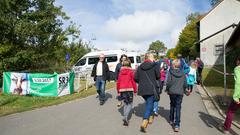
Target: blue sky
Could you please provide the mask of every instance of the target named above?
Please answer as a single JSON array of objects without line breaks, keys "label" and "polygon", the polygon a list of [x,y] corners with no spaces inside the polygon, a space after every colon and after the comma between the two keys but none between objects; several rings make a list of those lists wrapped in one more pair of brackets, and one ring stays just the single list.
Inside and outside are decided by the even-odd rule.
[{"label": "blue sky", "polygon": [[[162,40],[168,48],[172,48],[176,45],[180,31],[183,29],[186,24],[186,16],[191,13],[196,12],[204,13],[210,10],[211,8],[209,0],[56,0],[56,6],[63,6],[63,11],[72,19],[69,19],[78,25],[81,25],[81,38],[87,41],[91,40],[93,38],[97,39],[91,42],[95,47],[103,50],[112,49],[120,49],[124,48],[130,50],[137,50],[144,51],[148,49],[150,43],[156,40]],[[68,20],[65,24],[66,25],[70,24]]]}]

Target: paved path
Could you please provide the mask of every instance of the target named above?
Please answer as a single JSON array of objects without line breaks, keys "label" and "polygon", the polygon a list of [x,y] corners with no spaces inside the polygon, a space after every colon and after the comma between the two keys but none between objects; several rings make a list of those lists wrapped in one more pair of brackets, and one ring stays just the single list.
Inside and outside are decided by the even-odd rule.
[{"label": "paved path", "polygon": [[[144,102],[142,98],[137,96],[134,100],[134,112],[131,118],[129,127],[122,126],[122,109],[118,110],[116,106],[117,102],[115,98],[116,94],[115,90],[107,91],[108,100],[104,106],[99,106],[98,99],[96,99],[96,95],[86,98],[59,105],[16,114],[3,117],[0,117],[0,135],[75,135],[140,135],[144,133],[139,132],[139,129],[144,111]],[[195,89],[192,95],[188,97],[184,95],[183,103],[181,129],[180,133],[174,133],[167,121],[169,112],[169,100],[168,95],[164,93],[161,95],[160,108],[159,112],[160,116],[156,119],[153,124],[148,127],[146,135],[175,135],[173,134],[182,135],[221,135],[222,133],[216,129],[218,125],[208,114],[202,102],[199,92]]]}]

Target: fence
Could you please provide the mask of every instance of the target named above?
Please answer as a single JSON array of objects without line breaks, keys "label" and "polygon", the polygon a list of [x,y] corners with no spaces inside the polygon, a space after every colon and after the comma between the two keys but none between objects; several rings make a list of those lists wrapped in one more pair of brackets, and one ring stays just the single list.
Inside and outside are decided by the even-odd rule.
[{"label": "fence", "polygon": [[89,87],[93,86],[95,82],[94,81],[92,77],[91,78],[91,73],[92,71],[90,70],[89,70],[82,72],[83,71],[79,71],[75,72],[74,87],[74,91],[76,92],[80,92],[80,91],[85,89],[85,90],[89,89]]}]

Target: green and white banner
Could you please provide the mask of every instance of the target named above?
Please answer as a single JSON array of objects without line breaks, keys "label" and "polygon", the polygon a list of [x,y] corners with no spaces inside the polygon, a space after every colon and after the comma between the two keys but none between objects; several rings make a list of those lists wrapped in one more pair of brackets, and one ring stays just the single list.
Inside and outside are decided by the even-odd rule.
[{"label": "green and white banner", "polygon": [[59,74],[56,73],[52,74],[32,73],[22,73],[8,72],[4,72],[3,75],[3,93],[12,94],[26,95],[41,96],[61,96],[65,95],[72,94],[74,90],[73,86],[74,84],[74,74],[73,72],[69,73]]}]

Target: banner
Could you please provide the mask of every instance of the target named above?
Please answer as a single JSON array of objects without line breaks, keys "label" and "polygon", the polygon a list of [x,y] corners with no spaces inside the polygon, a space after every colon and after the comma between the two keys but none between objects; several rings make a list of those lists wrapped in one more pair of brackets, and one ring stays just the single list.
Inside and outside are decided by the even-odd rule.
[{"label": "banner", "polygon": [[22,73],[8,72],[4,72],[3,75],[3,93],[12,94],[24,95],[41,96],[61,96],[71,94],[74,92],[74,74],[73,72],[61,74],[58,75],[57,73],[52,74],[34,73]]},{"label": "banner", "polygon": [[5,93],[10,94],[10,93],[14,94],[25,95],[29,93],[28,88],[29,90],[28,85],[29,87],[29,81],[27,73],[23,73],[5,72],[3,74],[3,93]]},{"label": "banner", "polygon": [[74,73],[72,72],[70,73],[59,74],[58,79],[58,96],[61,96],[71,94],[74,92],[74,87],[73,89],[74,83]]}]

